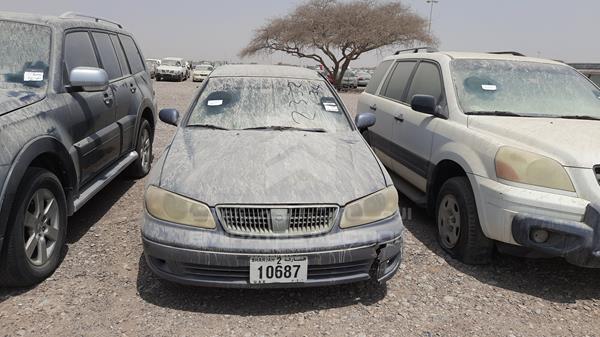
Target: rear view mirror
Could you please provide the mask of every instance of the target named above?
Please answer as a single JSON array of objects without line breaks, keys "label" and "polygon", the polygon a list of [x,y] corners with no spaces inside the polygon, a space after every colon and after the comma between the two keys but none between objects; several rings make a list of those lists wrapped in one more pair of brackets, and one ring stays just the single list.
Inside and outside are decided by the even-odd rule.
[{"label": "rear view mirror", "polygon": [[72,69],[69,75],[70,86],[74,88],[80,88],[84,91],[89,92],[105,91],[108,87],[108,81],[109,81],[107,73],[103,69],[91,67],[77,67]]},{"label": "rear view mirror", "polygon": [[167,109],[162,109],[159,113],[159,119],[163,122],[170,125],[177,126],[179,121],[179,112],[175,109],[169,108],[165,108]]},{"label": "rear view mirror", "polygon": [[360,132],[362,132],[366,130],[370,127],[376,124],[376,118],[375,114],[368,112],[363,112],[365,113],[361,113],[356,116],[355,121],[357,127]]}]

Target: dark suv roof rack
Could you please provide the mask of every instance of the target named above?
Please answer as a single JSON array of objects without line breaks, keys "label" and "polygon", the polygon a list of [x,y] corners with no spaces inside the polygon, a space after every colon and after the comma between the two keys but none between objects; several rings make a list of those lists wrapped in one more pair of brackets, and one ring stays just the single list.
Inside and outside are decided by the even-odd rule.
[{"label": "dark suv roof rack", "polygon": [[398,55],[402,53],[418,53],[421,51],[423,51],[427,53],[437,52],[438,50],[435,48],[426,46],[424,47],[419,47],[401,50],[398,51],[394,53],[394,55]]},{"label": "dark suv roof rack", "polygon": [[59,17],[63,19],[73,19],[77,18],[90,19],[94,20],[96,22],[104,22],[115,25],[120,28],[122,29],[123,27],[122,25],[116,22],[106,19],[89,15],[79,13],[75,12],[66,12],[59,16]]},{"label": "dark suv roof rack", "polygon": [[487,52],[490,54],[505,55],[509,55],[525,57],[525,55],[521,53],[514,51],[498,51],[496,52]]}]

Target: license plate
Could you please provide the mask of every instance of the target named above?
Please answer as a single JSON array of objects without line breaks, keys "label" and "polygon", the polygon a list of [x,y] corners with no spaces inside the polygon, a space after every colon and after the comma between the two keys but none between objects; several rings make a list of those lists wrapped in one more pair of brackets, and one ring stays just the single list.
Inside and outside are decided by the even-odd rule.
[{"label": "license plate", "polygon": [[308,260],[306,256],[262,256],[258,257],[250,257],[250,284],[283,283],[299,283],[306,282],[307,278],[307,272]]}]

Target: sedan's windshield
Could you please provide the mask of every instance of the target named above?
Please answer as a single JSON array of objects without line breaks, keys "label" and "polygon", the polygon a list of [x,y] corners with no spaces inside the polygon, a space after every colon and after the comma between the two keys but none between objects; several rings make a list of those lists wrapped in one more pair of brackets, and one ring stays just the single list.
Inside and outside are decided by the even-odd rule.
[{"label": "sedan's windshield", "polygon": [[24,95],[39,94],[44,92],[48,82],[49,63],[51,38],[51,32],[50,28],[44,26],[0,20],[0,65],[0,90],[9,90],[8,94],[14,97],[20,97]]},{"label": "sedan's windshield", "polygon": [[250,77],[218,77],[210,79],[206,86],[200,95],[189,119],[188,126],[208,126],[231,130],[248,129],[258,130],[263,129],[295,131],[300,130],[323,132],[331,132],[352,130],[350,124],[344,113],[340,104],[324,81],[276,78]]},{"label": "sedan's windshield", "polygon": [[566,65],[548,64],[529,62],[497,60],[465,60],[452,61],[452,74],[460,104],[464,112],[468,114],[494,114],[508,116],[557,117],[573,117],[578,116],[600,118],[600,91],[581,74]]},{"label": "sedan's windshield", "polygon": [[201,71],[212,71],[213,69],[213,67],[209,65],[198,65],[193,69]]},{"label": "sedan's windshield", "polygon": [[168,66],[181,66],[181,62],[176,60],[167,59],[163,59],[161,62],[161,65]]}]

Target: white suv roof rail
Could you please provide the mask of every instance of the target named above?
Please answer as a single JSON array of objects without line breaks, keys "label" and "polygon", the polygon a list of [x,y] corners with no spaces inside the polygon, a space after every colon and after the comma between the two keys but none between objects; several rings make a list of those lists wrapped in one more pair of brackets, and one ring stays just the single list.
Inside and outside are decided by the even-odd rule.
[{"label": "white suv roof rail", "polygon": [[96,22],[100,22],[100,21],[112,24],[122,29],[123,27],[122,25],[116,22],[106,19],[89,15],[79,13],[75,12],[66,12],[62,14],[59,17],[63,19],[69,19],[80,18],[91,19],[95,21]]},{"label": "white suv roof rail", "polygon": [[406,49],[400,50],[394,53],[394,55],[398,55],[402,53],[418,53],[421,51],[423,51],[427,53],[438,52],[438,50],[437,49],[432,47],[425,46],[423,47],[419,47]]}]

